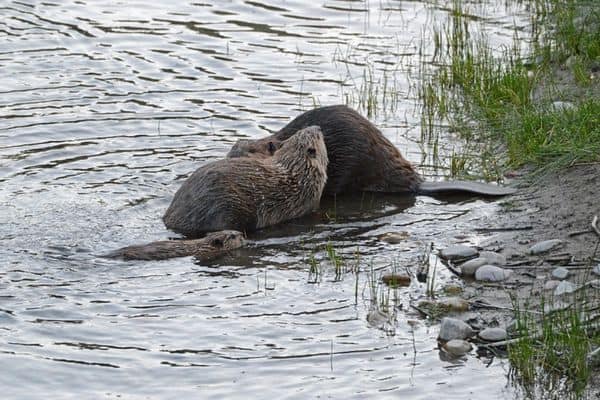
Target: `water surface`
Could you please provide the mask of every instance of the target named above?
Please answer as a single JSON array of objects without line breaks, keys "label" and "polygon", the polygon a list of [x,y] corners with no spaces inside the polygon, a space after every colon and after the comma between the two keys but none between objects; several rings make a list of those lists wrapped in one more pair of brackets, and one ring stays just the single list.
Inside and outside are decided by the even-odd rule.
[{"label": "water surface", "polygon": [[[437,328],[410,310],[410,303],[426,296],[423,284],[390,291],[376,284],[377,296],[390,296],[394,312],[380,320],[374,312],[369,277],[397,267],[414,271],[424,250],[432,242],[437,247],[463,240],[477,245],[478,237],[469,234],[480,218],[494,212],[496,205],[477,199],[448,200],[365,195],[325,202],[316,215],[250,235],[251,245],[206,266],[188,258],[157,262],[121,262],[98,257],[117,247],[171,237],[160,219],[178,185],[199,165],[223,157],[238,138],[257,138],[279,129],[294,116],[314,106],[348,102],[367,114],[361,103],[366,77],[387,88],[386,96],[378,91],[379,112],[369,117],[430,180],[444,174],[447,154],[462,145],[448,132],[435,151],[421,139],[417,91],[422,63],[433,54],[429,28],[451,10],[451,2],[391,1],[237,1],[7,1],[0,5],[0,261],[0,384],[4,398],[109,398],[392,398],[429,399],[441,393],[447,398],[512,398],[513,392],[506,383],[507,363],[502,360],[472,356],[453,362],[440,359],[436,344]],[[528,19],[523,9],[491,1],[470,4],[472,16],[499,46],[512,40],[514,24]],[[346,261],[342,275],[336,275],[324,249],[328,242]],[[377,239],[380,233],[407,231],[407,241],[393,246]],[[321,276],[311,275],[308,260],[312,257],[321,264]],[[440,281],[451,279],[443,270]],[[426,168],[435,161],[441,169]],[[360,267],[357,283],[354,264]]]}]

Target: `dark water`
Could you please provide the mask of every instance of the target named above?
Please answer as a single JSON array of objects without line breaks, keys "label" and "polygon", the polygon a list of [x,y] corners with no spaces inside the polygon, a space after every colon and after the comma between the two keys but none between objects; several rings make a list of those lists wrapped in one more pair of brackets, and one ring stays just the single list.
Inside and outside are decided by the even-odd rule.
[{"label": "dark water", "polygon": [[[441,361],[435,340],[438,329],[411,312],[409,304],[426,295],[422,284],[390,291],[379,285],[370,290],[369,278],[393,267],[414,269],[424,247],[454,242],[497,206],[478,200],[448,202],[421,196],[415,199],[367,195],[323,204],[320,214],[251,235],[251,245],[207,266],[188,258],[159,262],[118,262],[97,257],[116,247],[170,237],[159,219],[182,180],[202,163],[220,158],[237,139],[261,137],[310,107],[347,102],[367,113],[360,101],[368,91],[365,76],[388,89],[375,95],[379,111],[370,117],[415,164],[432,164],[433,150],[421,142],[418,99],[419,53],[432,54],[428,30],[434,20],[445,17],[450,5],[443,2],[393,1],[279,1],[5,1],[0,3],[0,382],[3,398],[292,398],[393,398],[428,399],[440,394],[447,398],[512,398],[513,392],[506,382],[507,362],[474,356],[455,362]],[[499,45],[512,39],[513,20],[524,20],[521,9],[489,2],[470,4],[483,29],[491,32]],[[324,249],[327,242],[347,260],[342,275],[337,277]],[[393,246],[376,239],[380,233],[406,231],[409,238]],[[389,296],[393,306],[383,317],[375,311],[371,300]],[[461,144],[441,137],[441,166],[446,152]],[[310,275],[308,260],[312,255],[321,264],[321,276]],[[358,284],[350,269],[359,264]],[[466,238],[476,245],[479,237],[471,235]],[[423,169],[434,176],[445,171]],[[451,278],[442,270],[440,282]]]}]

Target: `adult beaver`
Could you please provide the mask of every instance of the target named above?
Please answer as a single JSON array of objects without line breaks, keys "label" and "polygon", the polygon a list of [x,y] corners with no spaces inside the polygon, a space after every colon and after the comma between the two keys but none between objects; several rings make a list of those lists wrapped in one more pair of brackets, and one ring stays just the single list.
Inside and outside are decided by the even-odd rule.
[{"label": "adult beaver", "polygon": [[108,254],[104,257],[115,258],[121,258],[127,260],[161,260],[178,257],[193,256],[198,260],[203,262],[211,260],[231,250],[241,247],[244,243],[244,236],[241,232],[230,230],[223,230],[225,231],[211,232],[201,239],[185,240],[172,240],[158,241],[142,245],[135,245],[122,248]]},{"label": "adult beaver", "polygon": [[276,154],[283,143],[301,129],[311,125],[319,125],[323,133],[329,159],[327,171],[328,180],[323,194],[330,195],[360,191],[389,192],[403,192],[432,195],[447,192],[464,192],[487,196],[499,196],[514,193],[514,189],[495,185],[464,181],[425,182],[410,162],[405,159],[394,145],[369,121],[354,110],[344,105],[334,105],[310,110],[297,117],[275,134],[256,140],[239,140],[232,148],[226,157],[233,158],[246,157],[263,159]]},{"label": "adult beaver", "polygon": [[241,231],[249,231],[261,228],[305,215],[317,207],[327,180],[327,172],[328,157],[321,129],[317,126],[308,126],[301,129],[280,145],[277,152],[270,158],[228,158],[206,164],[198,169],[187,179],[176,193],[163,218],[165,225],[170,229],[188,236],[198,236],[205,232],[233,229]]}]

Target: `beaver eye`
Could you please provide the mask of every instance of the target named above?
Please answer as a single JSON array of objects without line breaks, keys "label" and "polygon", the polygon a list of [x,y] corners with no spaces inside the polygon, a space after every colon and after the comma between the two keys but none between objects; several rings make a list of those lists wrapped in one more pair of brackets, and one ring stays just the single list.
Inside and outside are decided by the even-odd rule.
[{"label": "beaver eye", "polygon": [[223,247],[223,241],[221,239],[217,238],[216,238],[212,240],[211,243],[212,246],[220,248]]},{"label": "beaver eye", "polygon": [[316,156],[316,149],[314,148],[308,148],[307,152],[308,154],[311,158],[315,158]]},{"label": "beaver eye", "polygon": [[271,155],[275,154],[276,148],[274,143],[270,141],[268,144],[268,150]]}]

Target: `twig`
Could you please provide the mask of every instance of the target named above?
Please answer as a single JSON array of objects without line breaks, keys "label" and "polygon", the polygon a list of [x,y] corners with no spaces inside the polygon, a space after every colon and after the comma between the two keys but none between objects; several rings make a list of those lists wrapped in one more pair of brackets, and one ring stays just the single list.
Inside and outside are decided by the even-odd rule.
[{"label": "twig", "polygon": [[534,226],[523,226],[521,227],[502,227],[480,228],[475,228],[475,231],[480,232],[501,232],[508,231],[506,232],[515,231],[519,231],[532,230]]},{"label": "twig", "polygon": [[570,237],[586,234],[591,233],[596,233],[591,229],[587,229],[585,230],[575,231],[568,233],[569,238]]},{"label": "twig", "polygon": [[454,274],[459,277],[463,276],[462,275],[460,271],[454,267],[454,266],[450,260],[447,260],[446,263],[445,262],[447,268]]},{"label": "twig", "polygon": [[592,221],[591,226],[594,231],[599,238],[600,236],[600,230],[597,225],[598,220],[598,216],[596,215],[595,215]]}]

